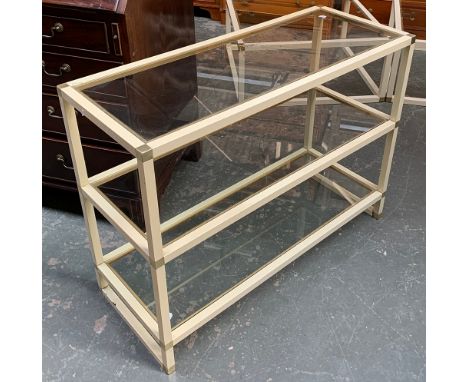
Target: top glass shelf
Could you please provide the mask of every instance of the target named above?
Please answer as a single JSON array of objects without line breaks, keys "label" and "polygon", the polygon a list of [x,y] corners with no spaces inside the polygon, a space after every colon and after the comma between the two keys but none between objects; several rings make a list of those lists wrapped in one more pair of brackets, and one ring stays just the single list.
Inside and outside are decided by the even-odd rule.
[{"label": "top glass shelf", "polygon": [[[199,121],[287,85],[388,43],[406,34],[387,27],[374,24],[325,7],[313,7],[294,14],[259,24],[209,40],[131,64],[96,75],[69,83],[80,91],[102,111],[118,120],[119,124],[145,144],[168,133]],[[313,34],[318,28],[318,14],[325,16],[319,44],[320,49],[312,45]],[[312,28],[295,29],[291,23],[311,24]],[[314,68],[310,61],[319,54],[318,66]],[[298,92],[293,98],[303,92]]]}]

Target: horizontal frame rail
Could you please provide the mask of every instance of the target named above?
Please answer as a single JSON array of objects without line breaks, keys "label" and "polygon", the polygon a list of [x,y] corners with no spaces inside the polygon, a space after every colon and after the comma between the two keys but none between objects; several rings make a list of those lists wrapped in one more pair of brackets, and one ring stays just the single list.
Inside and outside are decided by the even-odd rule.
[{"label": "horizontal frame rail", "polygon": [[358,54],[334,66],[325,68],[315,73],[308,75],[303,78],[251,99],[225,110],[165,134],[146,143],[152,150],[154,159],[160,158],[201,139],[202,138],[261,111],[286,101],[302,93],[369,63],[401,49],[411,44],[411,36],[403,36],[388,43]]},{"label": "horizontal frame rail", "polygon": [[317,229],[261,268],[251,276],[240,283],[213,302],[208,306],[178,326],[174,328],[172,332],[174,345],[178,343],[206,323],[243,297],[262,283],[278,272],[334,232],[381,199],[382,195],[380,192],[374,191],[359,202],[349,207],[340,214]]},{"label": "horizontal frame rail", "polygon": [[[404,99],[404,103],[407,104],[421,106],[426,106],[426,98],[415,97],[405,96]],[[393,103],[394,96],[392,96],[392,101]]]},{"label": "horizontal frame rail", "polygon": [[[278,42],[274,41],[264,42],[244,42],[243,47],[247,51],[282,50],[310,50],[312,42],[311,40],[307,41],[282,41]],[[369,37],[367,38],[357,38],[335,39],[327,39],[321,41],[321,48],[355,47],[360,47],[380,45],[391,40],[387,37]],[[239,49],[237,44],[233,43],[229,45],[233,51]]]},{"label": "horizontal frame rail", "polygon": [[[357,96],[349,96],[349,97],[362,103],[376,103],[380,102],[380,97],[376,95],[361,95]],[[307,104],[307,98],[294,98],[278,106],[302,106]],[[341,103],[329,97],[316,97],[316,105],[329,105]]]},{"label": "horizontal frame rail", "polygon": [[87,199],[90,200],[93,205],[125,236],[138,252],[149,262],[148,249],[148,243],[144,234],[124,215],[117,208],[102,192],[90,185],[82,186],[82,192]]},{"label": "horizontal frame rail", "polygon": [[81,114],[89,119],[111,137],[124,147],[128,151],[136,157],[137,151],[136,149],[144,144],[144,141],[142,140],[121,122],[84,94],[70,86],[65,85],[58,87],[58,92],[65,100],[73,105]]},{"label": "horizontal frame rail", "polygon": [[133,159],[111,168],[107,170],[93,176],[88,179],[89,184],[93,185],[94,187],[98,187],[104,184],[128,173],[137,169],[137,161],[135,157]]},{"label": "horizontal frame rail", "polygon": [[134,246],[130,243],[127,243],[115,249],[107,254],[103,256],[103,260],[106,264],[110,264],[127,255],[135,250]]},{"label": "horizontal frame rail", "polygon": [[141,302],[112,269],[109,265],[104,263],[99,265],[97,268],[99,272],[107,281],[113,290],[125,304],[132,313],[145,328],[155,340],[159,342],[159,334],[157,321],[156,321],[154,316],[145,308]]},{"label": "horizontal frame rail", "polygon": [[[377,103],[381,102],[380,96],[374,95],[357,95],[355,96],[349,96],[349,97],[358,101],[362,103]],[[290,100],[278,105],[278,107],[301,106],[307,104],[307,98],[303,97],[298,97],[290,99]],[[339,102],[329,97],[316,97],[316,105],[325,105],[338,104]],[[224,94],[237,94],[234,90],[227,90],[225,89],[221,91]],[[253,93],[243,93],[249,96],[253,96]],[[198,88],[206,90],[206,87],[201,86]]]},{"label": "horizontal frame rail", "polygon": [[270,201],[317,174],[333,164],[389,132],[395,128],[395,122],[391,121],[387,121],[327,154],[304,166],[276,182],[253,195],[186,233],[181,237],[172,241],[163,247],[163,252],[166,263],[178,257],[183,253],[264,205]]}]

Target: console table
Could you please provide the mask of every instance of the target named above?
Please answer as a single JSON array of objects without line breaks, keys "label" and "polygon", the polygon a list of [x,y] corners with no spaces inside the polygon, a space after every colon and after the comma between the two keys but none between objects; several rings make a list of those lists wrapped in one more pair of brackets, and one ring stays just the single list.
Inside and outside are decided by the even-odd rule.
[{"label": "console table", "polygon": [[[175,370],[174,346],[286,266],[362,212],[379,219],[382,214],[415,40],[413,35],[324,6],[315,6],[285,16],[201,42],[68,82],[59,86],[58,91],[99,286],[104,294],[168,374]],[[211,168],[204,178],[189,179],[189,191],[195,193],[190,184],[210,183],[197,201],[172,216],[162,218],[154,162],[201,140],[208,140],[226,156],[226,172],[215,175],[222,160],[197,163]],[[188,74],[183,70],[177,72],[159,89],[158,94],[138,92],[132,107],[153,108],[147,119],[123,120],[111,107],[99,105],[96,90],[104,86],[119,87],[123,82],[135,89],[155,73],[163,73],[170,67],[180,68],[196,59],[199,89],[183,109],[169,105],[163,110],[154,102],[159,94],[172,94],[172,88],[183,82]],[[330,83],[363,66],[398,52],[401,56],[392,107],[388,114],[337,91]],[[92,176],[78,129],[77,111],[126,149],[134,158]],[[128,174],[138,174],[146,228],[141,229],[107,196],[106,185]],[[385,139],[378,181],[371,180],[339,163],[380,138]],[[99,210],[127,240],[125,245],[103,254],[94,209]],[[324,22],[352,26],[352,34],[323,37]],[[359,47],[359,53],[343,58],[321,53],[345,46]],[[292,30],[283,26],[296,22],[313,24],[313,30]],[[329,110],[329,121],[315,117],[324,108]],[[275,112],[277,125],[261,122]],[[307,103],[296,104],[295,97],[306,96]],[[287,115],[288,108],[299,108]],[[250,245],[252,251],[239,250]],[[283,117],[289,124],[279,124]]]}]

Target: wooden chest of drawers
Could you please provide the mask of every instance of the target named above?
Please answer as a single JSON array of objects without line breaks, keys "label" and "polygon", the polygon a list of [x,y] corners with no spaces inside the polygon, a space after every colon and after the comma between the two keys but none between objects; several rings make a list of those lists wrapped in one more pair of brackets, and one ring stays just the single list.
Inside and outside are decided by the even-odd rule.
[{"label": "wooden chest of drawers", "polygon": [[[42,64],[43,98],[42,128],[43,132],[43,185],[70,190],[77,189],[56,89],[57,85],[80,77],[190,44],[195,43],[192,0],[155,1],[151,0],[43,0],[42,32],[43,52]],[[130,159],[130,155],[119,145],[84,117],[77,115],[89,170],[97,172]],[[142,214],[140,210],[138,179],[134,175],[114,184],[106,191],[115,203],[136,221],[142,223]],[[132,105],[124,81],[115,81],[92,97],[124,121],[131,117]],[[191,154],[195,160],[200,152],[198,147],[193,146],[185,152],[178,152],[156,163],[159,191],[163,192],[170,179],[174,167],[184,154]],[[186,71],[190,76],[187,81],[181,82],[177,98],[165,95],[172,108],[185,105],[196,92],[196,75],[194,62],[188,61]],[[160,78],[155,78],[150,85],[160,82]]]},{"label": "wooden chest of drawers", "polygon": [[416,35],[416,38],[426,40],[426,0],[403,0],[401,4],[401,9],[403,29],[408,32]]}]

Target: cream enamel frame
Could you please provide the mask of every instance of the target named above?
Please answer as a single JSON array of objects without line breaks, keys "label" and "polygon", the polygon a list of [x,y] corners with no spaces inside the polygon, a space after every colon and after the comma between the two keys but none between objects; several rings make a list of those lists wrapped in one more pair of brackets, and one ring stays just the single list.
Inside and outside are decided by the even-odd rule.
[{"label": "cream enamel frame", "polygon": [[[58,87],[58,91],[74,168],[99,286],[104,294],[167,373],[175,371],[174,346],[308,250],[362,212],[366,212],[377,218],[381,216],[397,134],[397,124],[400,119],[415,41],[412,35],[325,7],[312,7],[295,13],[225,35],[69,82]],[[330,15],[354,21],[395,37],[395,39],[295,81],[156,138],[146,143],[81,92],[90,87],[161,65],[236,40],[241,44],[243,38],[262,30],[287,23],[312,14],[321,26],[320,18]],[[159,217],[156,178],[152,161],[261,111],[291,99],[304,91],[309,93],[307,106],[309,121],[313,121],[317,90],[331,98],[352,106],[382,120],[378,126],[326,154],[322,154],[313,149],[311,143],[313,123],[308,122],[305,127],[303,148],[161,224]],[[351,206],[318,228],[176,327],[171,328],[166,278],[166,264],[189,249],[313,176],[350,202]],[[401,51],[400,63],[391,113],[387,115],[357,100],[324,87],[323,83],[385,56]],[[311,155],[316,159],[249,197],[166,245],[162,244],[162,233],[283,165],[288,161],[303,155]],[[135,158],[127,162],[88,178],[76,117],[75,109],[88,118],[130,152]],[[146,232],[142,232],[98,189],[99,185],[134,170],[138,171],[143,204]],[[150,264],[156,311],[151,312],[110,266],[112,262],[128,254],[136,249]],[[375,184],[337,162],[384,135],[386,140],[379,181]],[[127,238],[128,243],[107,254],[103,254],[96,221],[95,207]],[[319,173],[328,168],[332,168],[368,189],[370,193],[362,199]],[[316,53],[320,51],[320,26],[313,32],[311,70],[317,69]]]}]

